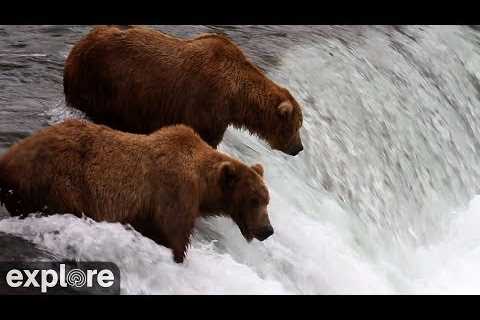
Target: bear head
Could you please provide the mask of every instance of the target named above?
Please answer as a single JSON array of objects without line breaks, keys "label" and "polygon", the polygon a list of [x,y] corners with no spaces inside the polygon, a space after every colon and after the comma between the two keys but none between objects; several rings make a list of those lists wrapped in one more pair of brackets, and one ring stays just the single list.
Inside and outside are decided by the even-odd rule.
[{"label": "bear head", "polygon": [[303,117],[301,107],[287,89],[280,88],[274,103],[270,118],[271,127],[265,137],[267,141],[272,148],[293,156],[297,155],[303,150],[303,146],[300,134],[300,129],[303,124]]},{"label": "bear head", "polygon": [[254,238],[263,241],[272,235],[274,231],[269,219],[267,208],[269,201],[269,195],[268,190],[263,181],[263,168],[259,163],[250,167],[243,164],[231,161],[225,161],[219,164],[218,169],[219,184],[223,194],[225,214],[231,217],[238,226],[242,234],[247,241],[251,241]]}]

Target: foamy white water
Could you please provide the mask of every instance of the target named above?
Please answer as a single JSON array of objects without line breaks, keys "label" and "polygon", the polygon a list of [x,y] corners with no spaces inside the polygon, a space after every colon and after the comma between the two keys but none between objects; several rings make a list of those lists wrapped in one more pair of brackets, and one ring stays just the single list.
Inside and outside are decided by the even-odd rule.
[{"label": "foamy white water", "polygon": [[[218,218],[200,227],[201,232],[209,228],[218,232],[212,241],[196,233],[186,261],[183,265],[173,263],[170,251],[120,224],[97,223],[89,219],[80,219],[70,215],[43,217],[31,217],[20,221],[14,218],[0,220],[0,231],[19,235],[61,256],[72,259],[98,261],[114,261],[121,270],[121,289],[124,294],[315,294],[390,294],[394,293],[423,294],[479,294],[480,278],[477,271],[480,266],[480,195],[471,201],[469,208],[452,214],[450,224],[443,237],[437,242],[417,247],[401,246],[392,249],[391,256],[385,256],[380,259],[370,259],[360,254],[353,239],[349,239],[348,229],[332,224],[324,224],[301,217],[291,224],[275,215],[276,237],[263,243],[256,242],[247,246],[234,226],[226,220]],[[337,208],[331,207],[332,213],[342,214]],[[396,259],[396,255],[401,256],[401,263]],[[338,223],[348,224],[346,220]],[[284,215],[291,218],[295,215]]]},{"label": "foamy white water", "polygon": [[[251,164],[258,162],[263,163],[271,197],[269,210],[275,234],[265,242],[246,243],[235,225],[225,217],[199,221],[184,265],[174,264],[169,250],[118,224],[98,223],[69,216],[33,217],[22,220],[9,218],[0,221],[0,231],[18,234],[62,256],[80,260],[105,260],[117,263],[122,275],[122,293],[198,294],[280,294],[435,293],[480,293],[480,196],[474,196],[479,193],[480,171],[480,59],[479,34],[468,28],[460,26],[407,27],[400,31],[392,28],[365,28],[360,34],[347,28],[333,31],[330,36],[318,35],[285,50],[278,65],[268,72],[272,78],[288,87],[304,106],[304,127],[302,131],[305,151],[294,158],[272,151],[262,142],[244,132],[228,130],[220,150]],[[80,115],[61,105],[51,109],[52,122]]]}]

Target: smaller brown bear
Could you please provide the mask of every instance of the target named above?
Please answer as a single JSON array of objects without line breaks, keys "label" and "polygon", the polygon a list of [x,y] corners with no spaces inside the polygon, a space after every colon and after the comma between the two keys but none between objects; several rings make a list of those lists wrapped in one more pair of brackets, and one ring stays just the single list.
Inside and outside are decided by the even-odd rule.
[{"label": "smaller brown bear", "polygon": [[278,85],[248,59],[239,47],[227,37],[214,34],[206,34],[190,39],[182,39],[169,36],[153,29],[142,27],[118,27],[101,26],[93,29],[73,47],[65,63],[63,85],[67,105],[85,112],[93,122],[104,124],[121,131],[148,134],[162,127],[177,124],[184,124],[193,128],[207,143],[216,148],[221,141],[228,126],[245,129],[265,140],[272,148],[293,156],[304,150],[299,130],[304,122],[301,107],[288,89]]},{"label": "smaller brown bear", "polygon": [[263,181],[263,167],[258,164],[250,167],[210,147],[190,128],[183,125],[166,127],[148,135],[133,134],[116,131],[108,127],[81,120],[68,120],[63,123],[44,129],[12,146],[8,152],[0,158],[0,199],[12,215],[23,215],[34,212],[42,212],[47,214],[62,213],[71,213],[79,216],[83,214],[95,220],[129,224],[138,231],[158,243],[172,249],[175,262],[183,262],[196,217],[215,215],[225,215],[232,218],[248,242],[254,238],[263,241],[274,233],[267,212],[269,193]]}]

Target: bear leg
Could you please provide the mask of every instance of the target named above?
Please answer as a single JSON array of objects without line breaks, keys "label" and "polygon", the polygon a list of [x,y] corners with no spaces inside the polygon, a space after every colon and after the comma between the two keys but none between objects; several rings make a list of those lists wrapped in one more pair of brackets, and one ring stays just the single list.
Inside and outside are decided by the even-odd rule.
[{"label": "bear leg", "polygon": [[198,133],[203,140],[213,148],[216,149],[223,139],[226,129],[227,129],[227,125],[223,125],[225,126],[219,126],[216,130],[209,126],[205,128],[198,127],[194,127],[194,128]]},{"label": "bear leg", "polygon": [[174,222],[168,226],[168,233],[166,234],[168,241],[168,247],[171,248],[173,254],[173,258],[176,263],[183,263],[186,253],[188,247],[190,242],[190,236],[193,230],[194,224],[194,215],[188,216],[184,216],[180,224],[178,219],[175,224]]},{"label": "bear leg", "polygon": [[190,240],[190,232],[183,237],[183,239],[176,239],[175,242],[172,247],[174,261],[177,263],[183,263]]},{"label": "bear leg", "polygon": [[[177,263],[183,263],[185,257],[187,246],[188,248],[190,234],[193,228],[193,222],[188,221],[186,226],[175,224],[174,223],[168,224],[169,228],[168,229],[161,223],[147,219],[143,220],[140,219],[132,223],[132,227],[144,236],[152,240],[159,245],[170,248],[173,253],[174,261]],[[191,224],[191,228],[187,226]]]},{"label": "bear leg", "polygon": [[144,236],[152,240],[159,245],[166,246],[164,247],[169,247],[169,244],[167,240],[166,236],[161,228],[150,220],[148,219],[138,219],[131,223],[133,228]]},{"label": "bear leg", "polygon": [[194,183],[188,183],[188,181],[184,181],[180,188],[175,190],[169,194],[162,193],[162,197],[168,197],[175,200],[170,206],[158,206],[150,220],[150,226],[156,230],[156,234],[160,235],[167,244],[166,246],[172,250],[173,256],[173,260],[177,263],[183,263],[190,240],[190,236],[193,230],[195,220],[199,215],[199,205],[196,197],[191,197],[199,192],[196,191],[197,185]]}]

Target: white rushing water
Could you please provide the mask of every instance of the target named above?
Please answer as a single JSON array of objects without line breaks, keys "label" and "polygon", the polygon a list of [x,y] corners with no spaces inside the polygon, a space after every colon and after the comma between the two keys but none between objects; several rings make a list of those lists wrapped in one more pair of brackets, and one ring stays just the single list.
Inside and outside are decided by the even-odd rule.
[{"label": "white rushing water", "polygon": [[[99,223],[71,216],[31,217],[24,220],[9,218],[0,221],[0,231],[17,234],[62,256],[80,260],[113,261],[120,267],[122,294],[260,294],[455,293],[480,293],[480,195],[480,160],[480,36],[468,27],[454,26],[411,27],[399,31],[392,28],[365,28],[360,35],[346,28],[340,36],[315,36],[286,50],[275,68],[269,71],[270,77],[289,88],[304,106],[303,153],[293,158],[271,150],[262,142],[244,132],[228,129],[220,150],[251,164],[258,162],[263,163],[271,197],[269,212],[276,233],[266,241],[246,243],[235,225],[225,217],[199,221],[185,263],[181,265],[174,264],[169,250],[118,224]],[[61,105],[51,111],[54,122],[73,114]]]}]

